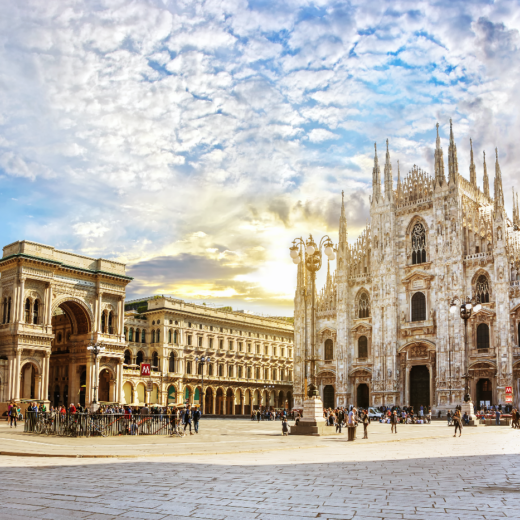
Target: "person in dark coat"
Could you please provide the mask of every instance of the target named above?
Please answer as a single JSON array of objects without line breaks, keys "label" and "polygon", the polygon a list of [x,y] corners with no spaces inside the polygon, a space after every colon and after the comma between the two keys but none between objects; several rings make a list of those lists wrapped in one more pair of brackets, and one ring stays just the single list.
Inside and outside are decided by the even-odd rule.
[{"label": "person in dark coat", "polygon": [[193,435],[192,428],[192,412],[189,404],[187,407],[185,411],[183,420],[184,424],[184,431],[186,431],[186,428],[189,426],[190,435]]}]

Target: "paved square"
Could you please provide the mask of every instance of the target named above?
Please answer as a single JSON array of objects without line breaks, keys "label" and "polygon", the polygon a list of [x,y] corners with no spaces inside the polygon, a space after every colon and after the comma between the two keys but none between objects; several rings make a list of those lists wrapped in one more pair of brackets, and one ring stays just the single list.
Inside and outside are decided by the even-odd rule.
[{"label": "paved square", "polygon": [[[481,519],[520,518],[520,457],[517,453],[520,432],[506,427],[465,428],[462,438],[453,438],[452,429],[439,422],[429,426],[403,426],[397,435],[392,436],[387,425],[371,424],[369,441],[346,442],[345,437],[297,438],[279,436],[280,423],[254,423],[237,420],[203,422],[205,433],[183,439],[153,438],[149,437],[105,439],[74,439],[38,438],[8,431],[0,424],[1,446],[26,445],[56,453],[82,449],[83,455],[122,451],[122,457],[89,459],[24,456],[0,456],[0,496],[2,500],[0,518],[13,519],[127,518],[148,519],[290,519],[294,518],[351,519]],[[126,454],[129,445],[134,455]],[[160,451],[176,455],[160,455]]]}]

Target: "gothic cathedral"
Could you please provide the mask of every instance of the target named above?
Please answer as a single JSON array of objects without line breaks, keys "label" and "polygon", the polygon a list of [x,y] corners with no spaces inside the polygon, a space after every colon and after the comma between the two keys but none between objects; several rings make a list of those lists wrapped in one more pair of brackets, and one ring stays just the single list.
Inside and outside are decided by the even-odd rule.
[{"label": "gothic cathedral", "polygon": [[[483,307],[467,321],[468,367],[471,397],[477,409],[482,403],[519,405],[520,379],[520,222],[518,195],[513,195],[513,220],[506,215],[499,160],[496,152],[493,199],[490,192],[485,153],[483,159],[483,188],[478,187],[472,145],[470,151],[470,181],[459,175],[456,145],[450,120],[447,180],[437,124],[434,178],[415,165],[402,180],[398,165],[397,186],[395,190],[387,140],[383,190],[376,147],[372,180],[371,221],[354,244],[347,243],[347,225],[344,204],[341,209],[336,273],[328,272],[325,288],[315,295],[315,342],[310,338],[312,305],[311,279],[304,262],[299,262],[295,300],[295,407],[303,405],[306,360],[309,380],[317,387],[326,407],[354,405],[365,407],[382,405],[431,406],[433,411],[451,409],[463,401],[465,365],[465,327],[459,313],[449,313],[450,304],[457,298],[478,297]],[[513,403],[506,399],[507,386],[513,387]]]}]

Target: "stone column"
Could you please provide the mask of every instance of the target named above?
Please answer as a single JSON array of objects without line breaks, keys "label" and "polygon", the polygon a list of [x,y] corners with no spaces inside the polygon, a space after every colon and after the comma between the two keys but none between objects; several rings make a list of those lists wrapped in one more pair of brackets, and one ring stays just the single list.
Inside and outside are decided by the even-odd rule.
[{"label": "stone column", "polygon": [[[42,399],[48,400],[49,396],[49,383],[50,379],[49,375],[50,365],[49,360],[50,362],[50,352],[45,352],[42,361],[42,386],[43,392],[42,390],[43,395]],[[70,386],[69,389],[70,392]]]},{"label": "stone column", "polygon": [[25,297],[24,299],[25,291],[25,277],[20,277],[20,283],[19,304],[19,321],[23,323],[25,323]]},{"label": "stone column", "polygon": [[433,408],[435,405],[435,390],[433,382],[434,382],[434,369],[432,364],[430,367],[429,365],[430,383],[430,406]]},{"label": "stone column", "polygon": [[52,293],[51,284],[47,283],[45,287],[44,302],[44,312],[43,325],[51,325],[52,321],[51,309],[52,303]]},{"label": "stone column", "polygon": [[111,402],[115,402],[117,400],[116,397],[117,382],[117,378],[115,379],[110,379],[109,384],[109,399]]},{"label": "stone column", "polygon": [[35,378],[35,394],[37,399],[42,400],[43,400],[42,391],[42,376],[40,375],[36,375]]},{"label": "stone column", "polygon": [[117,402],[122,403],[123,399],[123,361],[122,359],[118,361],[117,368],[117,396],[116,398]]},{"label": "stone column", "polygon": [[117,305],[117,325],[115,326],[116,330],[117,335],[122,335],[124,332],[124,308],[121,296],[118,300]]},{"label": "stone column", "polygon": [[15,378],[15,370],[16,358],[14,357],[9,357],[9,371],[8,390],[8,394],[7,396],[8,400],[12,400],[14,398]]},{"label": "stone column", "polygon": [[406,367],[406,373],[405,394],[405,406],[409,406],[410,404],[410,373],[411,367],[407,366]]},{"label": "stone column", "polygon": [[216,416],[217,410],[216,406],[217,400],[216,392],[213,392],[213,406],[212,411]]},{"label": "stone column", "polygon": [[245,408],[244,410],[245,404],[245,394],[243,393],[241,393],[241,415],[244,415],[245,413]]},{"label": "stone column", "polygon": [[101,329],[101,317],[102,311],[101,307],[102,303],[102,298],[103,292],[99,290],[96,305],[96,316],[95,314],[96,324],[94,330],[98,332],[103,333]]},{"label": "stone column", "polygon": [[138,400],[137,385],[132,388],[132,403],[136,403],[140,402]]},{"label": "stone column", "polygon": [[14,373],[15,377],[14,384],[15,382],[14,391],[14,399],[19,401],[20,397],[20,392],[21,372],[20,374],[21,366],[21,350],[18,349],[16,352],[15,367]]}]

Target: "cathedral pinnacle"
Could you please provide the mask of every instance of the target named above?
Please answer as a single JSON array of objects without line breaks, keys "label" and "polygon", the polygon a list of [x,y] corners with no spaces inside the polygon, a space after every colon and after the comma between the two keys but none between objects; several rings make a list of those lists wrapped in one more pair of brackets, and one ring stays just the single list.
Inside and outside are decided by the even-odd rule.
[{"label": "cathedral pinnacle", "polygon": [[485,155],[485,151],[483,151],[483,171],[484,169],[483,178],[483,188],[484,194],[488,197],[490,197],[489,186],[489,177],[488,177],[486,161]]},{"label": "cathedral pinnacle", "polygon": [[504,200],[501,173],[498,157],[498,148],[495,149],[496,153],[495,173],[494,186],[494,193],[495,211],[497,211],[504,208]]},{"label": "cathedral pinnacle", "polygon": [[385,196],[386,200],[393,201],[393,177],[391,164],[390,159],[389,146],[389,142],[387,138],[386,143],[386,157],[384,171]]},{"label": "cathedral pinnacle", "polygon": [[378,144],[374,143],[375,153],[374,157],[373,180],[373,199],[376,203],[380,201],[381,195],[381,179],[380,168],[378,163],[377,150],[377,145]]},{"label": "cathedral pinnacle", "polygon": [[456,185],[458,182],[458,167],[457,150],[456,145],[454,141],[453,130],[452,119],[450,119],[450,140],[448,156],[449,178],[449,184],[455,183]]},{"label": "cathedral pinnacle", "polygon": [[477,185],[476,176],[476,171],[474,162],[474,158],[472,144],[472,140],[470,137],[470,168],[469,166],[470,174],[470,180],[471,184],[475,186]]},{"label": "cathedral pinnacle", "polygon": [[512,187],[513,203],[513,223],[516,227],[520,227],[520,218],[518,206],[518,195],[517,193],[515,198],[515,192],[514,187]]},{"label": "cathedral pinnacle", "polygon": [[445,177],[443,157],[443,153],[440,141],[439,132],[439,123],[436,124],[437,135],[436,139],[435,160],[435,180],[437,185],[442,187],[446,181]]}]

